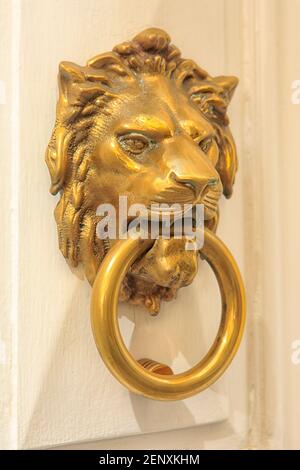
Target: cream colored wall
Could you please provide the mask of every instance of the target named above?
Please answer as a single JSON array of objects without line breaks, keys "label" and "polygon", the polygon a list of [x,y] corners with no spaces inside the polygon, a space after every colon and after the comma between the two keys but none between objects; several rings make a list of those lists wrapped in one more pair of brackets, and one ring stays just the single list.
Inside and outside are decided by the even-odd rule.
[{"label": "cream colored wall", "polygon": [[[277,59],[280,70],[278,110],[279,129],[278,138],[278,148],[280,172],[279,184],[280,216],[282,235],[281,241],[282,271],[282,307],[281,314],[283,318],[283,349],[284,353],[283,370],[284,396],[282,402],[284,435],[283,440],[284,446],[300,449],[300,322],[299,295],[299,277],[300,255],[299,244],[300,222],[299,195],[300,157],[299,135],[300,125],[300,103],[294,105],[290,99],[291,89],[291,83],[300,79],[300,63],[299,54],[300,32],[299,27],[300,1],[294,0],[287,4],[282,1],[279,6],[279,16],[282,20],[278,26],[281,40],[278,45]],[[294,363],[290,361],[291,355]],[[290,346],[294,343],[294,347]]]},{"label": "cream colored wall", "polygon": [[[0,367],[2,388],[0,437],[2,448],[44,447],[87,441],[85,447],[104,448],[107,444],[113,448],[157,447],[198,448],[300,448],[297,419],[299,415],[300,366],[291,363],[292,341],[300,337],[300,323],[297,304],[298,228],[297,222],[298,132],[300,106],[291,104],[291,82],[300,78],[297,50],[300,2],[296,0],[122,0],[0,0],[0,29],[6,47],[0,51],[0,78],[6,86],[6,103],[0,104],[1,122],[1,172],[2,178],[0,208],[5,227],[1,235],[1,306]],[[232,250],[241,268],[245,280],[248,303],[248,321],[243,345],[231,367],[214,387],[192,399],[176,403],[158,403],[130,395],[107,372],[96,352],[89,324],[90,287],[71,273],[57,248],[56,231],[52,213],[56,200],[48,194],[49,178],[42,156],[53,125],[57,89],[56,78],[58,61],[65,59],[80,63],[151,25],[165,28],[186,56],[194,59],[212,74],[235,74],[241,78],[230,112],[232,127],[239,150],[240,166],[233,199],[221,202],[221,222],[219,234]],[[182,369],[193,364],[208,348],[216,329],[220,311],[215,282],[205,264],[193,286],[182,290],[177,301],[164,306],[161,315],[153,320],[138,309],[121,306],[121,327],[127,342],[136,355],[144,354]],[[143,433],[173,430],[153,435],[150,441]],[[120,440],[95,442],[116,437]]]},{"label": "cream colored wall", "polygon": [[[238,73],[234,66],[235,58],[226,59],[229,53],[224,24],[224,3],[220,1],[189,2],[189,8],[182,9],[182,3],[177,1],[102,1],[64,0],[44,2],[34,0],[4,3],[12,18],[5,26],[11,30],[5,57],[10,71],[6,79],[9,87],[12,73],[19,93],[15,95],[12,89],[7,111],[13,121],[13,131],[6,152],[11,158],[8,164],[11,170],[10,198],[13,209],[11,216],[11,255],[8,268],[12,267],[9,289],[13,339],[10,353],[13,362],[11,392],[7,398],[7,407],[11,407],[9,424],[11,430],[10,445],[23,448],[42,447],[72,442],[109,438],[219,422],[229,417],[229,387],[228,376],[210,389],[191,399],[175,403],[159,403],[129,394],[107,371],[97,353],[91,333],[89,317],[90,286],[72,274],[58,250],[53,211],[56,201],[48,192],[49,178],[43,156],[54,120],[57,91],[56,75],[59,61],[65,59],[80,63],[99,52],[111,49],[115,44],[135,34],[147,26],[154,25],[167,29],[187,57],[192,57],[215,74],[225,73],[230,68],[232,73]],[[145,355],[169,364],[176,370],[182,370],[194,364],[209,347],[217,330],[220,313],[220,301],[213,275],[204,263],[199,277],[193,285],[180,293],[177,301],[163,306],[161,314],[155,320],[141,310],[122,306],[120,321],[123,333],[131,351],[138,357]],[[222,232],[242,265],[242,216],[240,229],[232,240],[224,209]],[[240,426],[244,426],[243,411],[246,393],[239,393],[236,386],[236,409],[241,408]],[[233,212],[241,214],[241,201],[237,194],[231,205]],[[214,32],[210,35],[208,25],[214,23]],[[198,20],[203,24],[199,29]]]}]

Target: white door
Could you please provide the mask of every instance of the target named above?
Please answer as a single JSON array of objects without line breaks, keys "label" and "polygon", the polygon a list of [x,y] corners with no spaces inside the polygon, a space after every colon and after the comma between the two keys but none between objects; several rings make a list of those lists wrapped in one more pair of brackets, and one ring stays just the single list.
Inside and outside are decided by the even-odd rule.
[{"label": "white door", "polygon": [[[300,0],[91,0],[0,0],[0,28],[2,37],[0,54],[1,172],[1,299],[0,332],[1,408],[0,447],[5,448],[44,448],[56,446],[83,448],[257,448],[299,448],[300,324],[297,298],[299,254],[297,233],[299,214],[297,203],[299,166],[297,139],[300,114],[300,64],[298,56]],[[230,107],[231,128],[237,144],[239,163],[233,197],[220,203],[221,218],[218,233],[233,253],[241,270],[246,285],[248,321],[242,345],[232,364],[221,379],[207,390],[187,400],[169,403],[152,401],[129,393],[108,372],[97,353],[90,327],[89,308],[91,289],[88,283],[71,272],[58,249],[53,211],[57,201],[48,192],[49,178],[43,155],[54,123],[58,63],[65,59],[83,65],[88,58],[105,51],[150,26],[164,28],[185,56],[193,59],[213,75],[237,75],[241,81]],[[148,356],[169,364],[178,372],[194,365],[210,346],[217,330],[221,309],[216,280],[203,261],[199,274],[191,286],[181,290],[177,300],[164,305],[155,319],[138,307],[120,306],[120,324],[127,346],[136,357]]]}]

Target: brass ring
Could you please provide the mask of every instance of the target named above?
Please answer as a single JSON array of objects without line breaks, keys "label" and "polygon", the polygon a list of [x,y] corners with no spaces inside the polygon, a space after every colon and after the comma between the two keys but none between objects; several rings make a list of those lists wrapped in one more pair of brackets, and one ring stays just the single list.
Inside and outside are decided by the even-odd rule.
[{"label": "brass ring", "polygon": [[119,291],[123,280],[130,267],[138,257],[144,253],[153,244],[153,240],[129,239],[118,241],[108,253],[100,267],[93,286],[91,305],[91,320],[94,337],[99,352],[106,365],[111,372],[128,390],[146,397],[158,400],[180,400],[191,396],[203,390],[216,381],[229,365],[238,349],[242,336],[245,320],[245,296],[243,284],[236,262],[227,248],[219,238],[206,228],[204,246],[200,251],[201,255],[211,266],[216,276],[219,285],[222,301],[222,316],[219,329],[215,340],[209,351],[199,363],[187,371],[176,375],[161,375],[150,371],[146,369],[134,359],[127,349],[120,334],[117,311]]}]

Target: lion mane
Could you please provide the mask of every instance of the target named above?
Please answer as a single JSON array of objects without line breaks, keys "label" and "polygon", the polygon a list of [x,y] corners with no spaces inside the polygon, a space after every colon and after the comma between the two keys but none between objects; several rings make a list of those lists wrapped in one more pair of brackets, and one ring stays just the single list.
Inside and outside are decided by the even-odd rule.
[{"label": "lion mane", "polygon": [[117,45],[112,52],[99,55],[89,60],[85,67],[68,62],[61,62],[59,68],[59,99],[57,105],[55,126],[46,153],[46,161],[51,177],[51,194],[60,193],[60,198],[55,210],[55,217],[58,229],[59,246],[62,253],[72,266],[82,263],[86,277],[92,285],[100,264],[108,249],[106,241],[100,240],[96,237],[96,227],[98,220],[94,208],[88,207],[87,188],[86,182],[91,170],[90,157],[100,134],[106,130],[109,117],[113,115],[113,103],[127,86],[136,86],[141,74],[160,74],[174,81],[198,107],[200,112],[212,123],[217,132],[219,148],[219,158],[216,168],[220,175],[225,196],[230,197],[237,167],[237,161],[235,145],[228,126],[229,122],[226,111],[237,83],[236,77],[212,77],[192,60],[182,58],[179,49],[171,43],[169,35],[160,29],[150,28],[139,34],[130,41]]}]

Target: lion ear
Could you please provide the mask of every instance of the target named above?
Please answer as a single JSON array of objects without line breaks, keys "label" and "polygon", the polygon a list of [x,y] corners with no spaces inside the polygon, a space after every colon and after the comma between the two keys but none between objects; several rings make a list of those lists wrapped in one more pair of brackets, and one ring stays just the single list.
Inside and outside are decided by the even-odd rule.
[{"label": "lion ear", "polygon": [[67,171],[68,155],[68,150],[70,139],[72,135],[66,128],[62,126],[58,126],[55,130],[55,134],[47,148],[45,157],[46,163],[48,167],[51,178],[51,185],[50,190],[51,194],[55,195],[63,186],[65,179]]},{"label": "lion ear", "polygon": [[126,66],[117,53],[113,52],[107,52],[109,53],[105,53],[92,57],[87,63],[87,67],[94,68],[92,69],[98,70],[105,71],[112,80],[115,78],[124,76],[133,77],[132,71]]},{"label": "lion ear", "polygon": [[218,76],[213,78],[214,83],[220,87],[221,89],[225,91],[225,94],[229,104],[239,81],[237,77],[233,76]]},{"label": "lion ear", "polygon": [[73,136],[72,129],[72,124],[80,114],[83,108],[88,102],[92,98],[102,95],[106,92],[105,85],[107,81],[103,73],[95,72],[87,67],[82,67],[74,63],[65,61],[60,63],[59,68],[58,80],[59,88],[59,100],[57,106],[57,121],[50,144],[47,149],[45,158],[51,177],[51,185],[50,192],[55,195],[63,186],[66,177],[68,166],[68,155],[70,142]]},{"label": "lion ear", "polygon": [[97,64],[96,58],[85,66],[80,66],[71,62],[61,62],[59,68],[59,74],[58,78],[59,84],[59,99],[58,114],[61,119],[70,121],[76,117],[81,110],[88,102],[101,95],[105,94],[112,97],[117,96],[113,89],[113,81],[108,71],[121,74],[121,68],[118,64],[109,62],[108,56],[103,63],[111,66],[106,68],[96,68]]},{"label": "lion ear", "polygon": [[[228,118],[221,127],[221,134],[220,157],[216,167],[220,175],[223,186],[223,192],[226,198],[230,198],[232,194],[234,181],[235,181],[235,176],[238,166],[236,147],[232,135],[228,126]],[[220,88],[222,97],[224,99],[225,111],[231,100],[238,83],[238,79],[233,76],[219,76],[213,78],[214,83]]]},{"label": "lion ear", "polygon": [[72,84],[77,83],[84,82],[85,80],[84,74],[82,68],[76,64],[69,62],[61,62],[59,65],[58,83],[59,83],[60,98],[68,102],[70,97],[70,93],[72,89]]},{"label": "lion ear", "polygon": [[50,142],[47,148],[45,158],[51,177],[51,183],[50,192],[55,195],[63,186],[67,174],[68,150],[72,134],[67,126],[78,113],[78,106],[74,106],[80,97],[78,86],[84,83],[85,78],[82,67],[70,62],[61,62],[59,66],[58,82],[59,84],[59,100],[57,106],[57,122]]},{"label": "lion ear", "polygon": [[221,134],[220,154],[218,162],[216,168],[220,176],[223,186],[223,193],[226,198],[230,198],[232,194],[234,181],[235,181],[235,175],[238,168],[238,164],[236,148],[232,135],[228,126],[222,127]]}]

